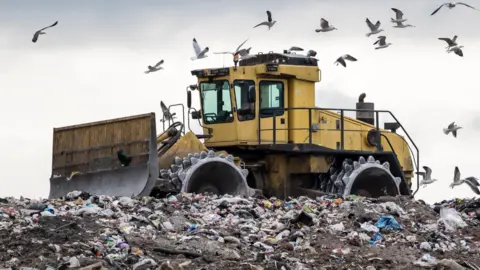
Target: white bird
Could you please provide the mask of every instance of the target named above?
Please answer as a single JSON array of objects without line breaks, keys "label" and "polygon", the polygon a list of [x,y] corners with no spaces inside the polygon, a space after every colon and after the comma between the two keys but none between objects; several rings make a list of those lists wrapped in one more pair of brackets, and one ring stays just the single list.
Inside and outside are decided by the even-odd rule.
[{"label": "white bird", "polygon": [[408,19],[404,19],[403,16],[403,12],[400,10],[396,8],[391,8],[396,14],[396,19],[391,18],[391,22],[396,23],[401,23],[406,21]]},{"label": "white bird", "polygon": [[368,28],[369,26],[370,32],[365,35],[368,37],[372,35],[377,34],[385,30],[379,28],[381,24],[378,20],[374,26],[368,18],[366,18],[366,21]]},{"label": "white bird", "polygon": [[145,74],[147,74],[151,72],[155,72],[159,70],[163,69],[161,66],[164,62],[163,58],[162,60],[161,60],[155,65],[153,67],[149,65],[148,67],[148,71],[145,71]]},{"label": "white bird", "polygon": [[435,10],[432,12],[431,16],[435,14],[444,6],[449,8],[450,10],[458,5],[462,5],[476,10],[476,8],[465,3],[461,2],[451,2],[449,3],[445,3],[441,5]]},{"label": "white bird", "polygon": [[338,64],[340,64],[345,67],[346,67],[346,63],[345,60],[353,61],[357,61],[357,59],[352,56],[348,54],[344,54],[346,55],[343,55],[338,58],[337,59],[334,63],[335,64],[338,66]]},{"label": "white bird", "polygon": [[443,128],[443,130],[444,134],[448,135],[451,132],[454,137],[456,138],[457,136],[457,130],[462,129],[462,127],[456,125],[455,122],[451,122],[453,123],[449,124],[447,128]]},{"label": "white bird", "polygon": [[396,25],[392,26],[395,28],[404,28],[411,27],[415,27],[414,25],[408,24],[404,24],[401,22],[396,22]]},{"label": "white bird", "polygon": [[480,184],[478,180],[478,178],[472,177],[468,177],[464,179],[461,179],[461,175],[459,170],[457,166],[456,165],[454,173],[454,177],[453,181],[450,185],[451,188],[454,188],[454,186],[457,186],[462,184],[465,183],[478,195],[480,195],[480,191],[478,187]]},{"label": "white bird", "polygon": [[377,41],[372,45],[374,45],[378,44],[378,46],[374,48],[376,49],[381,49],[389,47],[389,46],[393,44],[391,43],[386,43],[386,36],[379,36]]},{"label": "white bird", "polygon": [[273,26],[276,22],[275,20],[272,20],[272,16],[271,12],[267,10],[266,13],[267,13],[267,17],[268,17],[267,21],[261,23],[253,27],[254,28],[255,28],[262,25],[268,26],[268,30],[270,30],[271,26],[272,28]]},{"label": "white bird", "polygon": [[290,54],[295,51],[304,51],[304,49],[296,46],[292,46],[290,49],[286,50],[284,50],[284,54]]},{"label": "white bird", "polygon": [[236,55],[234,54],[239,53],[240,49],[248,40],[247,38],[246,40],[239,45],[233,52],[228,51],[224,52],[214,52],[214,54],[227,54]]},{"label": "white bird", "polygon": [[453,51],[456,54],[461,57],[463,57],[463,51],[460,49],[464,47],[463,45],[460,45],[458,46],[451,47],[447,49],[447,52],[450,53]]},{"label": "white bird", "polygon": [[422,172],[423,178],[420,182],[420,185],[424,185],[422,186],[425,187],[429,184],[433,183],[433,182],[437,181],[437,179],[433,179],[431,178],[432,170],[427,166],[423,166],[425,173],[423,174]]},{"label": "white bird", "polygon": [[458,45],[456,41],[457,39],[457,35],[455,35],[452,39],[448,38],[439,38],[437,39],[442,40],[446,42],[447,42],[448,46],[446,47],[447,49],[451,47],[457,46]]},{"label": "white bird", "polygon": [[32,40],[33,43],[36,43],[39,37],[39,35],[43,35],[47,33],[46,32],[42,32],[45,30],[52,27],[56,26],[58,23],[58,21],[55,22],[51,25],[43,28],[35,32],[33,37]]},{"label": "white bird", "polygon": [[192,61],[198,59],[200,59],[208,57],[206,54],[209,50],[209,47],[206,47],[202,50],[197,41],[194,37],[193,39],[193,49],[194,47],[195,56],[190,58]]},{"label": "white bird", "polygon": [[329,22],[323,18],[321,18],[320,24],[321,28],[319,29],[315,29],[315,32],[327,32],[335,30],[338,30],[333,25],[329,25]]}]

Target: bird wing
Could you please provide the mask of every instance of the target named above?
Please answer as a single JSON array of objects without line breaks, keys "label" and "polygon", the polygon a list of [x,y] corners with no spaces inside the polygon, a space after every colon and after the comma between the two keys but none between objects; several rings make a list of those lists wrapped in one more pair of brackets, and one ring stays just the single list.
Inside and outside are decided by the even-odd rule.
[{"label": "bird wing", "polygon": [[344,57],[340,57],[335,61],[341,64],[342,66],[346,67],[346,64],[344,59],[342,58]]},{"label": "bird wing", "polygon": [[261,23],[260,23],[257,25],[252,28],[255,28],[262,25],[268,25],[268,22],[263,22]]},{"label": "bird wing", "polygon": [[35,32],[33,38],[32,37],[32,42],[34,42],[35,43],[38,39],[40,31],[36,31],[38,32]]},{"label": "bird wing", "polygon": [[268,22],[272,22],[272,16],[271,12],[267,10],[266,13],[267,13],[268,21]]},{"label": "bird wing", "polygon": [[400,10],[396,8],[391,8],[396,14],[396,19],[398,20],[402,19],[403,15],[403,12]]},{"label": "bird wing", "polygon": [[39,30],[40,32],[46,29],[56,26],[58,23],[58,21],[55,22],[51,25],[43,28]]},{"label": "bird wing", "polygon": [[376,39],[378,40],[374,42],[373,45],[375,45],[379,43],[380,41],[380,39]]},{"label": "bird wing", "polygon": [[235,53],[239,51],[242,46],[249,40],[247,38],[244,42],[239,45],[235,51]]},{"label": "bird wing", "polygon": [[375,29],[378,29],[379,28],[381,24],[380,21],[377,21],[375,25]]},{"label": "bird wing", "polygon": [[323,18],[321,18],[321,28],[328,28],[329,26],[329,22]]},{"label": "bird wing", "polygon": [[197,56],[201,53],[201,49],[196,39],[197,38],[193,38],[193,46],[195,53]]},{"label": "bird wing", "polygon": [[447,128],[449,129],[453,129],[455,125],[455,122],[453,122],[449,124]]},{"label": "bird wing", "polygon": [[460,180],[460,176],[461,176],[458,166],[456,166],[454,172],[454,180],[453,178],[454,183],[458,183]]},{"label": "bird wing", "polygon": [[299,47],[293,46],[290,48],[290,51],[303,51],[304,49]]},{"label": "bird wing", "polygon": [[403,26],[403,23],[401,22],[396,22],[397,26]]},{"label": "bird wing", "polygon": [[164,62],[163,58],[162,60],[161,60],[153,67],[156,68],[163,64]]},{"label": "bird wing", "polygon": [[456,35],[455,35],[452,40],[453,43],[455,43],[458,36]]},{"label": "bird wing", "polygon": [[426,173],[425,175],[425,179],[430,180],[431,178],[432,171],[431,168],[430,168],[427,166],[423,166],[424,169]]},{"label": "bird wing", "polygon": [[214,52],[214,54],[232,54],[232,55],[236,53],[230,52]]},{"label": "bird wing", "polygon": [[478,195],[480,195],[480,191],[476,185],[470,181],[466,179],[465,179],[464,183],[465,182],[472,190],[473,191]]},{"label": "bird wing", "polygon": [[347,54],[343,57],[347,60],[353,61],[357,61],[357,59],[352,56],[348,54]]},{"label": "bird wing", "polygon": [[473,9],[477,9],[476,8],[472,6],[462,2],[456,2],[457,5],[463,5]]},{"label": "bird wing", "polygon": [[367,17],[366,21],[367,25],[370,29],[371,31],[375,30],[375,27]]},{"label": "bird wing", "polygon": [[445,4],[443,4],[441,5],[431,13],[431,16],[437,13]]},{"label": "bird wing", "polygon": [[469,181],[476,186],[480,186],[480,183],[478,182],[478,178],[474,177],[468,177],[464,179]]},{"label": "bird wing", "polygon": [[439,40],[443,40],[443,41],[447,42],[447,44],[451,46],[452,45],[455,43],[449,38],[438,38]]},{"label": "bird wing", "polygon": [[386,36],[380,36],[378,37],[379,45],[380,45],[382,46],[386,44],[385,39],[386,41]]}]

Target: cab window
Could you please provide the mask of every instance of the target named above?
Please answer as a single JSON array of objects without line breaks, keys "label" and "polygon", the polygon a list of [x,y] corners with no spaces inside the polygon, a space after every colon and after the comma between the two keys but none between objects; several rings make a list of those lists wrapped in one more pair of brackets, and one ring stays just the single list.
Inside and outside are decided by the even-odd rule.
[{"label": "cab window", "polygon": [[203,120],[205,124],[212,124],[233,122],[233,116],[229,82],[226,80],[217,80],[219,81],[207,82],[201,82],[200,85],[202,108],[202,114]]},{"label": "cab window", "polygon": [[283,115],[285,111],[277,109],[284,108],[284,86],[283,82],[277,81],[262,81],[259,83],[260,93],[260,117],[270,117],[274,115],[279,116]]},{"label": "cab window", "polygon": [[255,82],[251,80],[234,80],[235,97],[235,101],[237,110],[237,117],[239,121],[247,121],[255,119],[255,102],[249,102],[249,94],[256,94],[255,87]]}]

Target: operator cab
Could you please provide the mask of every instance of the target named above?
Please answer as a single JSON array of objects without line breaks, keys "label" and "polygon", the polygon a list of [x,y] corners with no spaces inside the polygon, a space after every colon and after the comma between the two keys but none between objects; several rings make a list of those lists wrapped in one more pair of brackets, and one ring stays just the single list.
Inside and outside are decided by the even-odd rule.
[{"label": "operator cab", "polygon": [[192,114],[192,118],[201,119],[204,126],[204,134],[210,134],[211,138],[205,141],[206,145],[213,147],[226,146],[270,144],[275,141],[280,144],[295,140],[296,134],[289,135],[293,122],[289,127],[289,120],[298,117],[307,117],[307,111],[289,111],[289,106],[298,107],[314,107],[314,84],[320,80],[317,59],[298,54],[269,53],[267,54],[259,54],[252,58],[241,60],[238,67],[216,68],[194,70],[190,73],[198,78],[198,87],[201,103],[200,113]]}]

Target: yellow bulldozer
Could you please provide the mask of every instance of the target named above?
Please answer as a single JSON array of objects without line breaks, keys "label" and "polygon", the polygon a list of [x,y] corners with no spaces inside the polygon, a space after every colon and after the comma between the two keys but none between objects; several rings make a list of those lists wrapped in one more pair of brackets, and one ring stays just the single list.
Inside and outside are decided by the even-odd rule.
[{"label": "yellow bulldozer", "polygon": [[[314,196],[333,193],[340,195],[356,194],[371,197],[405,195],[412,195],[411,185],[415,170],[419,169],[419,151],[405,129],[390,111],[374,109],[374,103],[364,102],[365,95],[361,94],[355,109],[321,108],[315,107],[315,84],[321,80],[321,72],[316,58],[304,55],[271,52],[240,61],[238,67],[213,68],[190,71],[199,83],[187,86],[187,122],[185,126],[185,109],[183,103],[167,106],[161,102],[162,116],[157,123],[156,113],[150,113],[54,129],[52,168],[49,198],[64,197],[68,192],[79,190],[99,195],[130,196],[156,195],[160,196],[173,192],[205,192],[251,196],[257,193],[280,198],[303,195]],[[175,121],[171,112],[175,106],[182,107],[183,121]],[[204,134],[195,134],[190,127],[191,121],[198,121]],[[192,93],[200,96],[200,109],[195,109],[192,105]],[[380,115],[388,115],[396,121],[385,123],[380,129]],[[164,127],[162,132],[157,133],[157,126],[161,121]],[[348,111],[356,113],[356,117],[344,116]],[[397,134],[399,128],[405,136]]]}]

